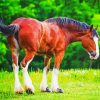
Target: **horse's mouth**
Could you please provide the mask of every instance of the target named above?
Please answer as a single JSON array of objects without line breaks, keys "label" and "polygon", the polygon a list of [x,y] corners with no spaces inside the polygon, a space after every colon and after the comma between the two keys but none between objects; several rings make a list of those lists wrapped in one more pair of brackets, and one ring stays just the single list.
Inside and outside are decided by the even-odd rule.
[{"label": "horse's mouth", "polygon": [[99,58],[97,57],[90,56],[90,57],[91,60],[95,60]]},{"label": "horse's mouth", "polygon": [[95,60],[98,59],[99,55],[95,52],[88,52],[89,55],[91,60]]}]

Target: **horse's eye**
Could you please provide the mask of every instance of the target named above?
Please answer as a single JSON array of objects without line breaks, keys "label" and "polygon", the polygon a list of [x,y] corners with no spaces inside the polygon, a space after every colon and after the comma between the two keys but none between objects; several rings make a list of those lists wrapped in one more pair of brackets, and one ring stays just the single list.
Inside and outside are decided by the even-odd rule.
[{"label": "horse's eye", "polygon": [[90,37],[91,40],[93,40],[93,37]]}]

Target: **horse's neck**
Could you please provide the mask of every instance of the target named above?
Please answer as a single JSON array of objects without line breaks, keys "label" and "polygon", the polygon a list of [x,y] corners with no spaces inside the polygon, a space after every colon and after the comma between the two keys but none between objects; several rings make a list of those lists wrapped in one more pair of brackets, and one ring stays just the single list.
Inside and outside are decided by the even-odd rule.
[{"label": "horse's neck", "polygon": [[74,42],[81,41],[81,36],[82,38],[81,32],[77,31],[70,31],[67,29],[63,29],[64,35],[65,33],[66,42],[67,44],[66,45]]}]

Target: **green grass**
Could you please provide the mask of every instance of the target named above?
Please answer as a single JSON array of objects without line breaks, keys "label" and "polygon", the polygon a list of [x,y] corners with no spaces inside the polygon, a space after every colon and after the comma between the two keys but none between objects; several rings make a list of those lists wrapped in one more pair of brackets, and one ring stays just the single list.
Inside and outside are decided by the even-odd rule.
[{"label": "green grass", "polygon": [[[18,95],[19,94],[14,94],[14,74],[11,72],[0,72],[0,100],[100,100],[100,70],[67,70],[65,71],[60,71],[59,78],[60,88],[61,86],[64,90],[64,92],[63,94],[55,93],[46,93],[40,92],[39,87],[40,87],[40,83],[42,78],[42,72],[31,72],[29,73],[35,88],[35,94],[26,94],[26,93]],[[48,75],[48,80],[49,86],[50,88],[51,76],[51,71]],[[23,85],[23,79],[22,72],[19,73],[19,74],[22,85]]]}]

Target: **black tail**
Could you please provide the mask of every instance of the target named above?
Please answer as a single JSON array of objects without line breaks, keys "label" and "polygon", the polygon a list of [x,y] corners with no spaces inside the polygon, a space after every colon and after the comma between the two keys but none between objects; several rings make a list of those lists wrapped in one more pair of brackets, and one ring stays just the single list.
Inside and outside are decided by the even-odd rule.
[{"label": "black tail", "polygon": [[6,35],[8,35],[6,36],[12,35],[18,32],[19,30],[19,26],[14,24],[9,25],[5,25],[2,20],[1,18],[0,20],[0,31]]}]

